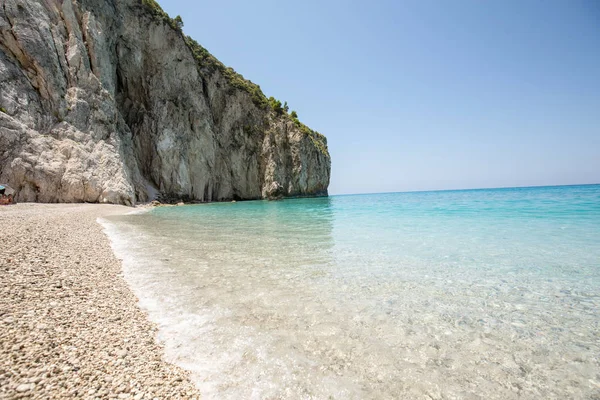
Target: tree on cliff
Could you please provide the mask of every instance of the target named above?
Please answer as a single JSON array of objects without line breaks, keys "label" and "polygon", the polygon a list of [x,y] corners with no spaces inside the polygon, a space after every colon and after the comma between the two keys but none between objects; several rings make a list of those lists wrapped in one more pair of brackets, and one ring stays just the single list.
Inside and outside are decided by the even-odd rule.
[{"label": "tree on cliff", "polygon": [[177,15],[173,20],[175,23],[176,27],[180,30],[183,28],[184,24],[182,17],[179,15]]},{"label": "tree on cliff", "polygon": [[274,110],[277,114],[282,114],[283,110],[282,104],[280,100],[278,100],[271,96],[268,100],[270,108]]}]

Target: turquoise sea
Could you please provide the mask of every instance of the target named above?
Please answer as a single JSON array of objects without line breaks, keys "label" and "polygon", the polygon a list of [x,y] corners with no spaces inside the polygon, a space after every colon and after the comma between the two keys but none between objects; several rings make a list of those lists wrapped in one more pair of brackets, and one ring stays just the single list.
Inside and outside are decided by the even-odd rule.
[{"label": "turquoise sea", "polygon": [[574,399],[600,398],[600,185],[472,190],[333,196],[326,198],[221,203],[156,208],[149,212],[109,218],[103,221],[118,256],[124,260],[124,274],[153,321],[157,322],[168,360],[190,370],[205,399]]}]

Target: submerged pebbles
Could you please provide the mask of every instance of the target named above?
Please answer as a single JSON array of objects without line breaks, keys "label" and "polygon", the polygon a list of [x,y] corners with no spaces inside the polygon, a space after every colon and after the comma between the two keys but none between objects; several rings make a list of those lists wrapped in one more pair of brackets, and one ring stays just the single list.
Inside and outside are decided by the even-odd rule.
[{"label": "submerged pebbles", "polygon": [[101,215],[126,212],[131,210],[120,206],[98,205],[65,205],[18,204],[14,206],[0,208],[0,399],[39,398],[98,398],[135,399],[200,398],[199,394],[184,371],[162,360],[162,349],[156,341],[156,328],[137,306],[137,299],[122,278],[120,262],[114,256],[108,240],[96,220]]}]

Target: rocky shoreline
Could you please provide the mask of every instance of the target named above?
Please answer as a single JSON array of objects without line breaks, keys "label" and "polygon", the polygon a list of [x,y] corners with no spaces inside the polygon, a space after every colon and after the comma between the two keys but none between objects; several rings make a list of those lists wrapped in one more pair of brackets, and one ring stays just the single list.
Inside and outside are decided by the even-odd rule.
[{"label": "rocky shoreline", "polygon": [[98,217],[131,211],[128,207],[91,204],[28,204],[0,207],[0,399],[36,398],[109,398],[130,399],[200,398],[199,393],[183,370],[162,360],[163,350],[156,340],[156,328],[137,306],[137,299],[122,277],[121,263],[112,252],[109,241],[96,221]]}]

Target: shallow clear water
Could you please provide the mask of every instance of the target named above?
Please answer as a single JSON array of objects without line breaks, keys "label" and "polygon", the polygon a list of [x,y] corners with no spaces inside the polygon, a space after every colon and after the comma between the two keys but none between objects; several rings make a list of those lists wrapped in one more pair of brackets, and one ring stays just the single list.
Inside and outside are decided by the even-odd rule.
[{"label": "shallow clear water", "polygon": [[600,185],[581,186],[383,194],[262,202],[244,202],[157,208],[148,213],[109,218],[105,225],[118,255],[124,259],[125,276],[154,321],[159,324],[159,336],[165,345],[168,359],[190,370],[206,399],[279,398],[357,399],[414,398],[594,398],[600,396]]}]

